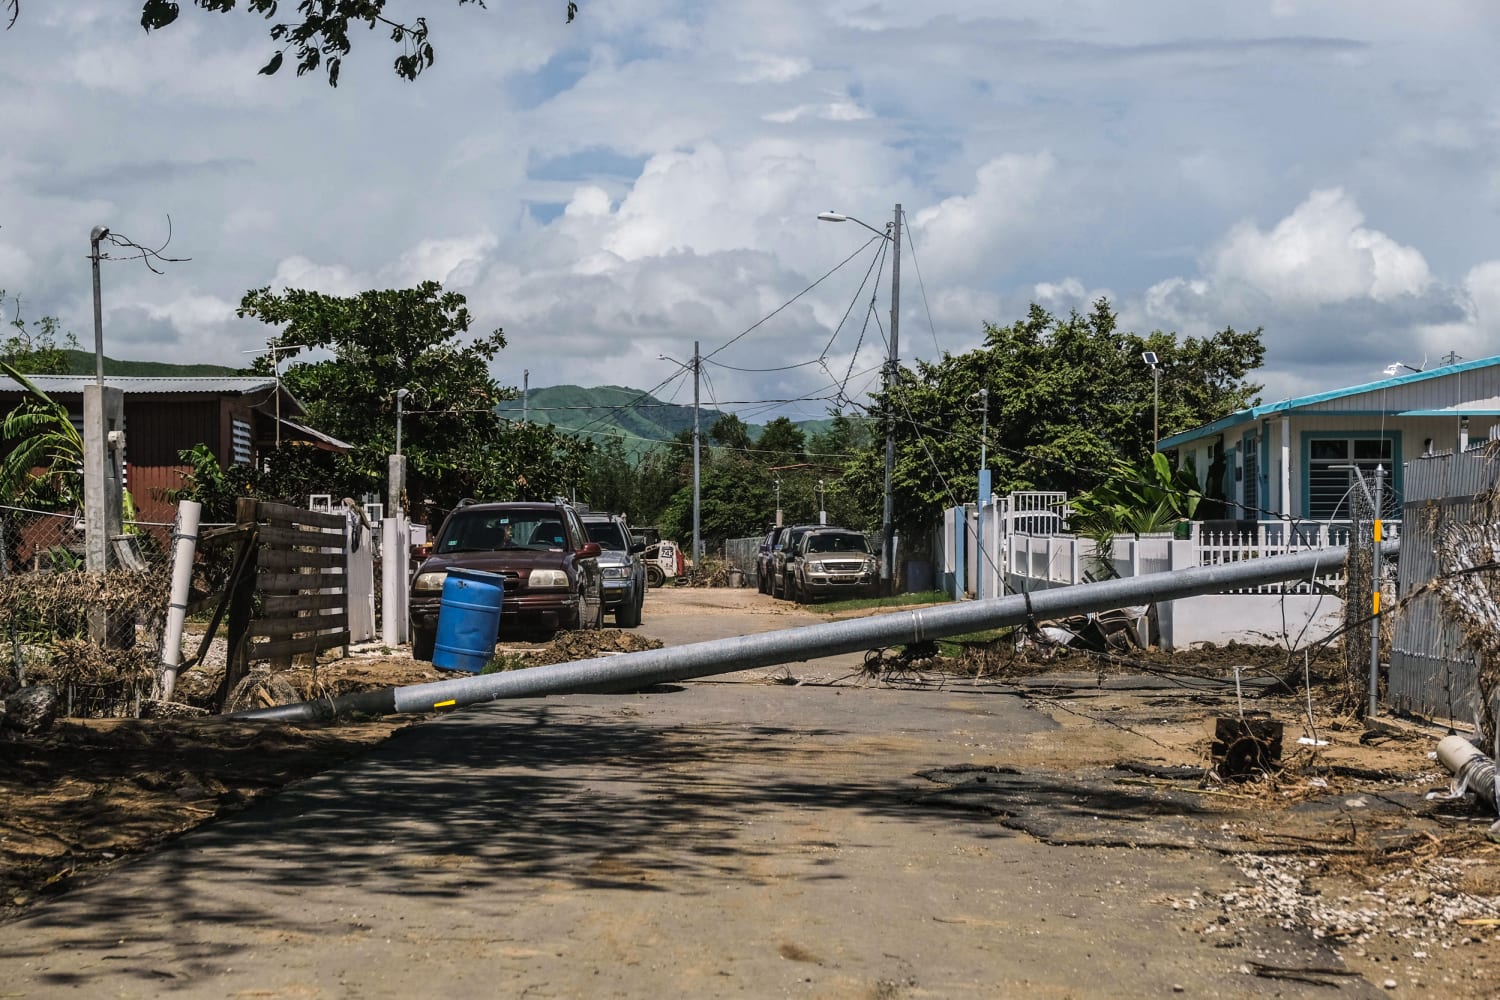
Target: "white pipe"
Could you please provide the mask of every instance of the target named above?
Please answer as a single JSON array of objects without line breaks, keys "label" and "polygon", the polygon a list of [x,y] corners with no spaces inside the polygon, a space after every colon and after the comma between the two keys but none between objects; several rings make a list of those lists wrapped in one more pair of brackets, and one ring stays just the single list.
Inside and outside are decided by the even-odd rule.
[{"label": "white pipe", "polygon": [[171,700],[181,659],[181,646],[199,531],[201,504],[185,500],[179,503],[173,542],[172,577],[167,618],[162,644],[160,684],[162,701],[166,702]]},{"label": "white pipe", "polygon": [[1439,761],[1458,779],[1460,786],[1472,791],[1493,808],[1496,803],[1496,772],[1494,762],[1462,736],[1452,735],[1446,737],[1437,744],[1437,754]]},{"label": "white pipe", "polygon": [[399,577],[408,558],[400,550],[398,516],[392,511],[381,521],[382,535],[382,610],[381,619],[383,644],[393,647],[401,643],[401,618]]}]

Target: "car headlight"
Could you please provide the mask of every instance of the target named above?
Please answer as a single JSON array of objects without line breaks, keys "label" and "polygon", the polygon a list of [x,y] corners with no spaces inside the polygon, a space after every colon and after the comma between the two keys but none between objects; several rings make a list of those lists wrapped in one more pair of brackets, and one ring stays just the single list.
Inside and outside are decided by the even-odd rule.
[{"label": "car headlight", "polygon": [[442,591],[448,574],[445,570],[431,572],[419,573],[415,578],[412,585],[412,591]]},{"label": "car headlight", "polygon": [[531,571],[528,580],[528,585],[532,588],[565,588],[569,586],[568,576],[563,570],[539,569]]},{"label": "car headlight", "polygon": [[824,563],[820,562],[812,562],[808,564],[809,571],[815,573],[824,573],[825,571]]},{"label": "car headlight", "polygon": [[874,573],[877,567],[877,562],[873,559],[867,559],[863,561],[862,572],[866,574]]},{"label": "car headlight", "polygon": [[627,579],[631,576],[630,568],[622,566],[620,567],[603,567],[601,571],[603,578],[616,580]]}]

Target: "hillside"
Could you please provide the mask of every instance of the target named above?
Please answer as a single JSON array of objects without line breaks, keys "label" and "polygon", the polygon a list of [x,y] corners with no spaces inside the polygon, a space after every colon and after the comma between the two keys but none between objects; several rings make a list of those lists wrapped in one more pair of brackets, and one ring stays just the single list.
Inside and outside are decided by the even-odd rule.
[{"label": "hillside", "polygon": [[[661,400],[644,391],[620,386],[582,387],[573,384],[531,389],[527,411],[529,419],[554,425],[561,429],[583,434],[597,441],[618,434],[623,435],[628,453],[637,455],[673,438],[693,426],[693,407],[689,405]],[[518,399],[502,403],[495,409],[503,417],[519,421],[522,411],[522,401]],[[700,427],[705,435],[724,412],[704,405],[700,412]],[[831,424],[830,418],[795,422],[807,435],[826,431]],[[763,425],[748,424],[752,439],[760,434]]]},{"label": "hillside", "polygon": [[[247,373],[242,369],[221,365],[203,364],[176,364],[164,362],[132,361],[112,359],[106,355],[103,360],[105,375],[148,377],[239,375]],[[69,364],[68,374],[81,375],[93,375],[95,371],[95,357],[93,353],[69,348],[65,351]]]}]

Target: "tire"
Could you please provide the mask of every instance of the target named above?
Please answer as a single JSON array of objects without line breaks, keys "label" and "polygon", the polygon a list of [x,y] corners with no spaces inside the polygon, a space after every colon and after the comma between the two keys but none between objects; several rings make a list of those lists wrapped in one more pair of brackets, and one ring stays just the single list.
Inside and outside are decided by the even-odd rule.
[{"label": "tire", "polygon": [[810,597],[797,580],[793,578],[792,589],[793,600],[799,604],[805,604],[810,602]]},{"label": "tire", "polygon": [[646,568],[646,576],[647,586],[653,588],[659,587],[663,585],[665,581],[665,575],[661,568],[654,564],[648,564]]},{"label": "tire", "polygon": [[435,648],[435,630],[413,629],[411,642],[412,650],[412,656],[414,660],[431,661],[433,657]]},{"label": "tire", "polygon": [[642,619],[644,592],[638,592],[633,600],[626,603],[617,608],[614,615],[616,626],[622,628],[637,628],[641,623]]}]

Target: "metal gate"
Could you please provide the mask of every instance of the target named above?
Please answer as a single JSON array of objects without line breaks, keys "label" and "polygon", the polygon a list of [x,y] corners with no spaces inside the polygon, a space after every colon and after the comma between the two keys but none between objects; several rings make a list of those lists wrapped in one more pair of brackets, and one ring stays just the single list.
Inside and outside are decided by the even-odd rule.
[{"label": "metal gate", "polygon": [[1467,647],[1460,629],[1444,611],[1441,597],[1432,589],[1423,589],[1438,573],[1437,549],[1442,526],[1455,521],[1472,522],[1479,518],[1482,501],[1500,482],[1500,464],[1487,449],[1457,454],[1449,453],[1415,459],[1406,466],[1401,558],[1398,566],[1397,600],[1407,599],[1394,621],[1386,703],[1394,710],[1465,722],[1474,721],[1482,702],[1474,653]]}]

